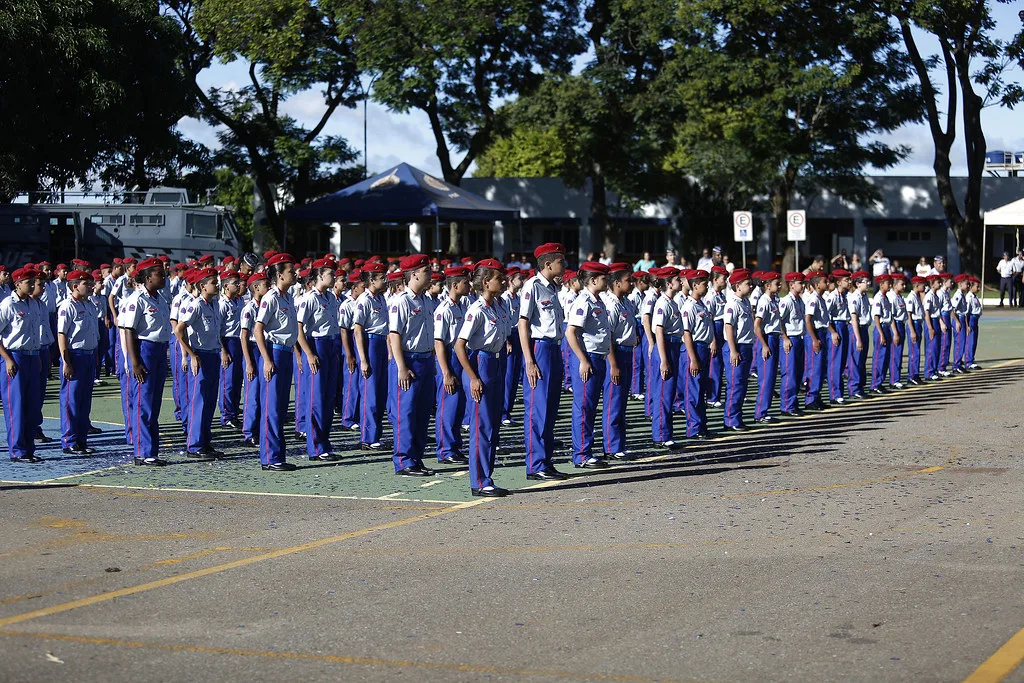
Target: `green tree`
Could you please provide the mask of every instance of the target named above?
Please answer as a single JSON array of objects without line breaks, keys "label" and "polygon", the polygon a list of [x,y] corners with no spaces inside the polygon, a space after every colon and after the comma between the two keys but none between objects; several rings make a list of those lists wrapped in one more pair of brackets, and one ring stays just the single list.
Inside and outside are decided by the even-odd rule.
[{"label": "green tree", "polygon": [[510,135],[495,137],[492,142],[477,159],[474,177],[545,177],[561,175],[567,165],[566,143],[553,128],[539,129],[529,127],[513,130]]},{"label": "green tree", "polygon": [[231,207],[237,225],[241,233],[243,242],[243,251],[252,250],[254,232],[253,211],[254,184],[251,178],[245,175],[238,174],[228,167],[221,167],[214,170],[216,185],[214,196],[214,204]]},{"label": "green tree", "polygon": [[[980,266],[983,223],[981,212],[981,186],[987,146],[981,118],[983,108],[997,103],[1011,108],[1020,102],[1024,93],[1019,83],[1007,80],[1006,75],[1014,60],[1020,61],[1024,32],[1008,43],[991,36],[995,25],[991,12],[991,3],[984,1],[958,0],[937,4],[916,0],[891,2],[889,9],[898,21],[904,43],[923,95],[923,110],[934,145],[933,165],[940,199],[946,219],[957,239],[961,268],[977,270]],[[950,153],[957,136],[957,122],[962,123],[967,162],[968,179],[961,207],[950,180],[951,165]],[[923,56],[912,28],[921,28],[938,40],[940,52],[937,56]]]}]

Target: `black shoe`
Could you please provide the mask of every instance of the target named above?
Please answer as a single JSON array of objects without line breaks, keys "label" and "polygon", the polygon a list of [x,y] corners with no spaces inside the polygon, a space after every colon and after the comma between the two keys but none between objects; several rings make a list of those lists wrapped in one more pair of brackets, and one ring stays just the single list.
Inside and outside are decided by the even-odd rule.
[{"label": "black shoe", "polygon": [[211,446],[206,446],[200,449],[200,451],[203,454],[215,458],[221,458],[225,456],[224,452],[217,450]]},{"label": "black shoe", "polygon": [[780,411],[780,415],[788,417],[802,417],[803,413],[798,410],[794,411]]},{"label": "black shoe", "polygon": [[33,464],[38,463],[43,461],[42,458],[34,455],[27,455],[23,456],[18,456],[10,458],[11,463],[22,463]]},{"label": "black shoe", "polygon": [[258,447],[259,445],[258,441],[253,437],[243,438],[239,445],[246,446]]},{"label": "black shoe", "polygon": [[134,464],[140,466],[152,466],[161,467],[166,466],[168,462],[159,458],[144,458],[134,457]]},{"label": "black shoe", "polygon": [[704,432],[700,432],[693,436],[687,438],[690,440],[702,441],[707,440],[711,438],[711,434],[705,430]]},{"label": "black shoe", "polygon": [[239,419],[235,418],[224,422],[223,425],[224,426],[230,427],[234,429],[240,430],[244,427],[242,423]]},{"label": "black shoe", "polygon": [[95,450],[79,444],[77,444],[69,448],[62,448],[62,453],[71,455],[74,454],[79,454],[86,455],[93,454]]},{"label": "black shoe", "polygon": [[892,392],[885,387],[881,385],[871,391],[876,394],[883,395],[891,393]]},{"label": "black shoe", "polygon": [[90,435],[94,435],[101,434],[103,433],[101,429],[94,426],[90,426],[86,432]]},{"label": "black shoe", "polygon": [[298,468],[295,464],[287,462],[283,462],[281,463],[273,463],[269,465],[260,465],[263,471],[286,472],[294,471]]},{"label": "black shoe", "polygon": [[411,466],[396,472],[396,475],[403,476],[426,477],[432,476],[435,474],[434,470],[427,468],[421,464]]},{"label": "black shoe", "polygon": [[471,493],[473,496],[486,497],[505,497],[511,494],[509,490],[495,486],[487,486],[489,487],[477,488],[471,488]]},{"label": "black shoe", "polygon": [[762,417],[755,420],[755,422],[762,424],[768,424],[778,422],[777,419],[770,415],[766,415]]},{"label": "black shoe", "polygon": [[366,450],[375,451],[382,450],[383,446],[380,442],[376,442],[372,443],[360,442],[360,450]]},{"label": "black shoe", "polygon": [[616,452],[618,453],[606,454],[605,453],[605,457],[611,459],[618,461],[629,461],[633,459],[633,456],[628,453],[624,452]]},{"label": "black shoe", "polygon": [[554,438],[553,443],[554,448],[558,448],[560,449],[565,447],[565,443],[563,440],[559,439],[555,439]]},{"label": "black shoe", "polygon": [[684,446],[680,443],[673,440],[668,440],[663,442],[654,442],[654,445],[657,447],[666,449],[670,451],[677,451],[682,450]]},{"label": "black shoe", "polygon": [[34,437],[34,441],[45,444],[52,443],[53,439],[41,433]]},{"label": "black shoe", "polygon": [[201,452],[187,452],[184,454],[186,458],[199,462],[207,462],[214,461],[216,458],[213,456],[206,453],[199,451]]},{"label": "black shoe", "polygon": [[466,456],[457,453],[442,459],[439,461],[440,463],[461,465],[468,464],[469,460]]},{"label": "black shoe", "polygon": [[606,469],[610,467],[608,463],[598,458],[590,457],[581,464],[574,464],[575,468],[590,469]]},{"label": "black shoe", "polygon": [[816,401],[809,404],[805,404],[803,411],[810,411],[819,412],[825,410],[824,404],[819,401]]},{"label": "black shoe", "polygon": [[336,462],[342,460],[342,456],[337,454],[331,453],[325,453],[314,456],[310,456],[308,460],[315,462]]},{"label": "black shoe", "polygon": [[559,481],[568,479],[568,475],[553,468],[549,468],[533,473],[528,473],[526,476],[528,480],[537,480],[546,481],[557,480]]},{"label": "black shoe", "polygon": [[746,432],[751,429],[745,425],[739,424],[741,425],[727,426],[725,428],[726,431],[741,432]]},{"label": "black shoe", "polygon": [[909,380],[910,385],[919,386],[923,385],[922,381],[916,378],[913,378]]},{"label": "black shoe", "polygon": [[304,441],[307,439],[307,433],[303,432],[295,432],[294,435],[297,440]]}]

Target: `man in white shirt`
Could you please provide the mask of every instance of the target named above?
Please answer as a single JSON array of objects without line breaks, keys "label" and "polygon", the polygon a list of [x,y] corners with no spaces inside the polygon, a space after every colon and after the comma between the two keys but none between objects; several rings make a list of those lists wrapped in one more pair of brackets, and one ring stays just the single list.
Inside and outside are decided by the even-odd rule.
[{"label": "man in white shirt", "polygon": [[889,274],[890,270],[890,260],[886,258],[882,249],[877,249],[869,258],[869,260],[872,265],[872,274],[874,278],[884,274]]},{"label": "man in white shirt", "polygon": [[1021,278],[1024,271],[1024,250],[1019,249],[1017,255],[1010,261],[1013,267],[1010,306],[1024,306],[1024,283]]},{"label": "man in white shirt", "polygon": [[704,270],[710,273],[712,267],[715,265],[710,255],[710,251],[706,248],[702,250],[702,254],[697,263],[697,270]]},{"label": "man in white shirt", "polygon": [[1013,283],[1014,267],[1013,262],[1008,251],[1004,251],[1002,259],[996,264],[995,268],[1000,276],[1000,300],[998,306],[1003,308],[1005,295],[1009,294],[1011,306],[1014,304],[1014,292],[1015,288]]}]

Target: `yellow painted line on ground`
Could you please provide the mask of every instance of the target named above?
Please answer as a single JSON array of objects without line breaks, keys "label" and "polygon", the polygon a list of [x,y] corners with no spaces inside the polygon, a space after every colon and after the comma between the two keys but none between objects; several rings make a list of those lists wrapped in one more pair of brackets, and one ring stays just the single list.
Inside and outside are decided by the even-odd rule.
[{"label": "yellow painted line on ground", "polygon": [[1021,629],[964,680],[964,683],[998,683],[1015,670],[1024,660],[1024,629]]},{"label": "yellow painted line on ground", "polygon": [[[394,496],[404,495],[401,491],[380,497],[368,497],[336,495],[307,494],[272,492],[259,492],[239,490],[223,490],[194,488],[162,487],[158,488],[139,486],[93,484],[78,484],[78,488],[91,489],[104,489],[111,492],[124,491],[173,492],[234,495],[277,497],[289,497],[331,500],[349,500],[366,501],[393,500]],[[431,503],[445,505],[457,505],[467,501],[460,501],[409,498],[399,500],[404,502]]]},{"label": "yellow painted line on ground", "polygon": [[34,619],[64,612],[112,600],[116,598],[132,595],[223,572],[261,562],[315,549],[365,535],[398,527],[472,507],[487,501],[479,500],[462,503],[440,510],[425,513],[310,542],[177,575],[139,585],[108,592],[0,619],[0,628]]},{"label": "yellow painted line on ground", "polygon": [[100,473],[121,468],[122,466],[118,465],[112,466],[76,474],[66,475],[49,479],[39,481],[34,483],[42,485],[63,480],[86,476]]},{"label": "yellow painted line on ground", "polygon": [[188,653],[284,660],[321,662],[364,666],[456,672],[490,676],[550,677],[577,680],[607,681],[617,683],[684,683],[673,679],[579,672],[556,669],[522,669],[437,662],[384,659],[365,657],[281,651],[266,651],[231,648],[217,648],[180,644],[157,643],[70,635],[2,630],[0,636],[42,640],[49,640],[94,645]]},{"label": "yellow painted line on ground", "polygon": [[444,483],[444,481],[439,479],[437,480],[429,481],[423,484],[421,484],[421,488],[425,488],[433,486]]}]

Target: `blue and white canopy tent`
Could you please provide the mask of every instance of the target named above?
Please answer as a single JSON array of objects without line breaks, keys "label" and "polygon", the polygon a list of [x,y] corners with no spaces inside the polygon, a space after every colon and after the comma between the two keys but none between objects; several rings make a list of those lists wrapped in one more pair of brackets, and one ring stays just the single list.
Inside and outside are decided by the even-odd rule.
[{"label": "blue and white canopy tent", "polygon": [[435,230],[434,249],[440,251],[440,221],[488,221],[519,220],[519,210],[472,193],[430,175],[405,163],[401,163],[391,169],[351,186],[304,205],[292,207],[285,212],[285,217],[290,220],[345,223],[350,222],[418,222],[429,216],[434,219]]}]

